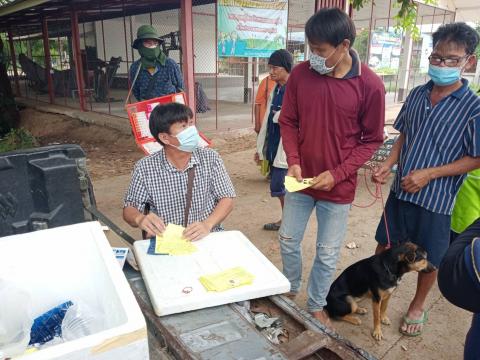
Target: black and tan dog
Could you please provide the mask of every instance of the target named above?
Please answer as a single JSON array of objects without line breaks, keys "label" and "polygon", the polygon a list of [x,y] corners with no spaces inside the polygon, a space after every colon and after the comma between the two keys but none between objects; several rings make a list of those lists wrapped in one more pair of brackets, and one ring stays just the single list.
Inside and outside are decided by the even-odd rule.
[{"label": "black and tan dog", "polygon": [[380,324],[390,325],[390,321],[386,315],[386,311],[391,294],[404,274],[411,271],[428,272],[435,270],[434,266],[428,262],[426,252],[420,247],[412,243],[408,242],[389,249],[381,253],[359,261],[346,268],[331,286],[327,298],[326,310],[331,318],[343,320],[356,325],[361,325],[361,320],[354,314],[365,314],[367,310],[358,306],[355,299],[368,295],[372,298],[374,327],[372,335],[376,340],[381,340],[383,336]]}]

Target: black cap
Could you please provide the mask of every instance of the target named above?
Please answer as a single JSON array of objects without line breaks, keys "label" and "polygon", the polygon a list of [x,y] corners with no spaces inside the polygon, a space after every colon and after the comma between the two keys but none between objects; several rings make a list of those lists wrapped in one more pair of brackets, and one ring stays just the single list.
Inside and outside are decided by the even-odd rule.
[{"label": "black cap", "polygon": [[287,50],[283,49],[279,49],[272,53],[269,59],[268,64],[270,65],[284,67],[289,74],[291,70],[293,65],[293,58],[292,56]]}]

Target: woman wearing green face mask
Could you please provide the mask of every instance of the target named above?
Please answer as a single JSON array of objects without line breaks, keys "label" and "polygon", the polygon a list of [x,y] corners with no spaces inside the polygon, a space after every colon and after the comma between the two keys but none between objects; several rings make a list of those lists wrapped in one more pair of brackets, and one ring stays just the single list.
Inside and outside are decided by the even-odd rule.
[{"label": "woman wearing green face mask", "polygon": [[163,52],[160,46],[161,41],[154,27],[150,25],[141,25],[137,31],[137,37],[131,46],[139,52],[141,58],[133,63],[130,69],[130,81],[133,85],[132,92],[137,100],[141,101],[183,91],[184,85],[180,68],[176,62],[166,56]]}]

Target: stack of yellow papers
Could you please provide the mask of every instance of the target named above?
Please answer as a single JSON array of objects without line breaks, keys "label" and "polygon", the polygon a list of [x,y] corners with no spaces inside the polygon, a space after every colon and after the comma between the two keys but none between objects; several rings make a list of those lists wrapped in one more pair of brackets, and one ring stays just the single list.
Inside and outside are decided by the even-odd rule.
[{"label": "stack of yellow papers", "polygon": [[234,267],[218,273],[202,276],[198,279],[206,289],[208,291],[222,292],[227,290],[241,286],[246,285],[253,284],[254,276],[241,267]]},{"label": "stack of yellow papers", "polygon": [[314,178],[304,178],[302,182],[298,182],[296,178],[291,176],[285,176],[285,182],[284,182],[286,189],[290,192],[294,192],[302,190],[307,188],[313,185],[310,181]]},{"label": "stack of yellow papers", "polygon": [[176,255],[187,255],[197,251],[197,247],[188,240],[183,237],[183,232],[185,229],[184,227],[169,223],[166,228],[162,235],[156,237],[155,254]]}]

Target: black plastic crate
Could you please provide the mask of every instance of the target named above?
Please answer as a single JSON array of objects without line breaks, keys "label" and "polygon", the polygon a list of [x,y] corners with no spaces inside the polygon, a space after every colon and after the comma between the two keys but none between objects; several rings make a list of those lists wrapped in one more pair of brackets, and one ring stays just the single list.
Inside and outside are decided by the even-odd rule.
[{"label": "black plastic crate", "polygon": [[95,203],[90,181],[86,169],[86,160],[85,153],[79,145],[57,145],[5,153],[0,153],[0,236],[5,236],[77,223],[92,219],[91,215],[84,210],[84,206],[89,206]]}]

